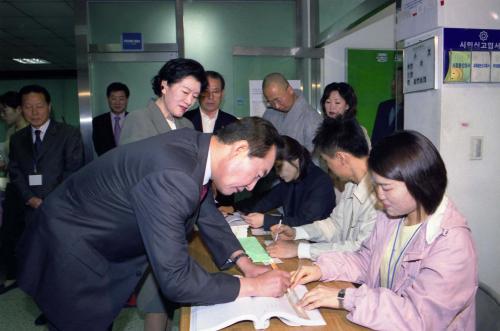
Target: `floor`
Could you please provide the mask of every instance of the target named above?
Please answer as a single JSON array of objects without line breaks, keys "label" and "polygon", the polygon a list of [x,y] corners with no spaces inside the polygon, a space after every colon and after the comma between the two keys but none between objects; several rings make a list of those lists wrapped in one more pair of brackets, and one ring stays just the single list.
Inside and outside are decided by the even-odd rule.
[{"label": "floor", "polygon": [[[14,289],[6,293],[0,295],[0,331],[44,331],[49,330],[44,326],[35,326],[33,322],[40,313],[40,312],[33,300],[19,289]],[[138,331],[143,330],[143,317],[136,308],[124,308],[114,323],[112,331]],[[178,326],[174,326],[171,331],[178,331]],[[174,325],[178,325],[178,317],[174,321]]]}]

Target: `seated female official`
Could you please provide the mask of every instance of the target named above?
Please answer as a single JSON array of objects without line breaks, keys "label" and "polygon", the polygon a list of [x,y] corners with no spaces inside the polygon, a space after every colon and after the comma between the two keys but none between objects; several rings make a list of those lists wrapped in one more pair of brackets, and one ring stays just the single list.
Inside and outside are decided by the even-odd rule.
[{"label": "seated female official", "polygon": [[384,206],[385,213],[380,212],[373,232],[357,252],[330,252],[321,254],[315,266],[303,267],[294,273],[292,286],[318,280],[326,281],[340,280],[363,284],[358,288],[342,289],[320,285],[307,293],[298,304],[306,309],[321,307],[342,308],[349,311],[347,318],[353,322],[377,330],[475,330],[475,295],[478,284],[476,251],[469,226],[454,204],[444,195],[447,183],[446,168],[437,150],[427,138],[416,132],[404,131],[385,138],[373,147],[369,159],[373,180],[377,187],[377,196]]},{"label": "seated female official", "polygon": [[[335,196],[333,184],[328,175],[312,162],[309,152],[293,138],[283,135],[284,146],[278,153],[275,165],[276,172],[280,178],[280,182],[268,193],[253,206],[243,211],[250,213],[244,216],[244,220],[252,227],[256,228],[263,227],[266,231],[273,225],[279,223],[281,218],[283,224],[291,226],[298,226],[311,223],[328,217],[335,206]],[[282,215],[263,214],[280,207],[284,210]]]}]

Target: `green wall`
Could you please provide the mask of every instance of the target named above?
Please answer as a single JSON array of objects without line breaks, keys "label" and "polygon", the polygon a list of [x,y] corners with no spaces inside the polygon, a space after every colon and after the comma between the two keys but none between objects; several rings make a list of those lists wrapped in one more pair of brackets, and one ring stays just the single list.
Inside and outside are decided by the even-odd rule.
[{"label": "green wall", "polygon": [[[376,114],[379,103],[392,98],[392,91],[391,86],[397,64],[400,64],[402,57],[395,57],[398,51],[390,50],[376,50],[354,49],[347,49],[347,81],[355,89],[358,101],[357,116],[360,123],[367,129],[370,136],[372,132]],[[387,61],[383,61],[385,53]]]},{"label": "green wall", "polygon": [[[54,116],[57,121],[64,121],[69,124],[79,127],[78,99],[77,92],[77,84],[76,79],[38,79],[34,80],[0,80],[0,93],[5,93],[6,91],[13,90],[17,91],[25,85],[36,84],[40,85],[46,88],[51,96],[53,117]],[[6,128],[4,122],[1,122],[0,127],[0,141],[4,141]]]},{"label": "green wall", "polygon": [[[222,106],[224,110],[237,116],[245,116],[249,114],[248,97],[248,79],[262,79],[267,73],[275,71],[283,72],[289,79],[296,79],[296,66],[293,58],[283,58],[232,56],[233,46],[260,47],[295,47],[295,5],[294,1],[252,2],[223,2],[211,1],[206,3],[198,2],[185,2],[184,10],[185,56],[199,61],[208,70],[215,70],[221,73],[226,81],[225,100]],[[89,14],[91,43],[120,43],[121,32],[142,32],[144,43],[175,43],[175,7],[173,3],[155,2],[145,3],[123,3],[115,10],[116,3],[91,3]],[[90,67],[91,77],[92,105],[94,115],[109,111],[106,103],[105,88],[110,82],[118,80],[128,85],[131,91],[128,109],[132,111],[137,109],[144,108],[148,100],[154,95],[151,89],[150,80],[165,62],[135,63],[114,63],[96,62]],[[122,20],[109,20],[110,15],[126,18]],[[137,17],[148,17],[143,23],[138,22]]]}]

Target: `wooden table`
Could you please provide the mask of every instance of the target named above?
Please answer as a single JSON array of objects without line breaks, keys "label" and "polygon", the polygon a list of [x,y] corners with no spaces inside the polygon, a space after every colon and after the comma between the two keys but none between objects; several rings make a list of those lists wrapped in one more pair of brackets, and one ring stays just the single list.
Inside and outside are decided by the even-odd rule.
[{"label": "wooden table", "polygon": [[[319,326],[309,327],[305,326],[297,327],[292,327],[285,324],[277,318],[272,318],[270,325],[269,330],[319,331],[334,330],[346,331],[355,330],[369,330],[361,326],[352,323],[346,319],[347,312],[343,310],[339,310],[326,308],[321,308],[320,311],[327,324],[326,326]],[[205,246],[199,236],[195,234],[189,246],[190,253],[204,268],[210,272],[217,272],[219,271],[213,262]],[[189,331],[190,325],[190,307],[181,307],[180,331]],[[253,322],[248,321],[236,323],[222,330],[242,331],[254,330]],[[299,263],[299,258],[283,259],[283,263],[277,265],[280,269],[288,271],[295,270]],[[338,286],[344,287],[353,286],[349,283],[343,282],[331,282],[323,284],[334,284]],[[234,267],[227,271],[232,274],[242,274]],[[311,264],[310,260],[300,259],[300,264],[304,265]],[[314,282],[307,285],[309,289],[313,288],[320,282]],[[264,239],[259,237],[260,240]]]}]

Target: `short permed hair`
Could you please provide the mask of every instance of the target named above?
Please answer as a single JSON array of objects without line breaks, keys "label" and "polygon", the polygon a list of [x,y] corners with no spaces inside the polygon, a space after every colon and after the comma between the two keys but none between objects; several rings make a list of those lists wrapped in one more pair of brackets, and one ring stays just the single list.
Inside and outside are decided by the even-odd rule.
[{"label": "short permed hair", "polygon": [[189,76],[194,77],[201,84],[201,88],[200,92],[202,92],[206,89],[207,83],[206,73],[202,65],[198,62],[191,59],[177,58],[168,61],[159,71],[157,75],[152,80],[152,88],[155,94],[160,97],[162,93],[161,81],[166,81],[168,85],[174,84]]}]

